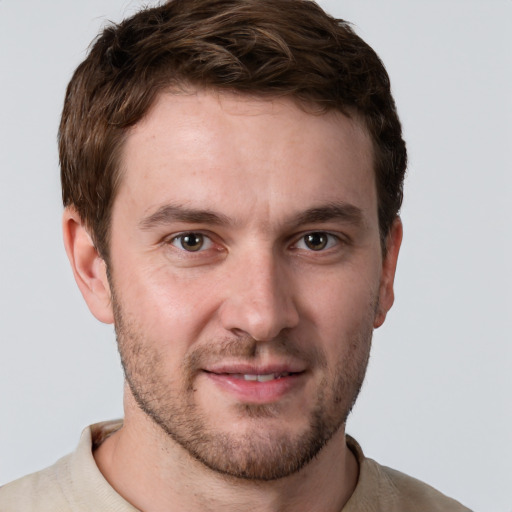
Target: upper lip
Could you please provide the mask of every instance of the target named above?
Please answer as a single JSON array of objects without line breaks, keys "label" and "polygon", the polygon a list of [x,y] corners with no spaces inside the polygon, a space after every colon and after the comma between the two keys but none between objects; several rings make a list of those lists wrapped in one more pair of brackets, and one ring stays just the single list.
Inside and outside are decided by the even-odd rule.
[{"label": "upper lip", "polygon": [[213,364],[203,368],[204,371],[217,374],[232,374],[255,375],[263,375],[289,373],[300,373],[305,371],[305,366],[299,363],[277,363],[261,365],[257,365],[248,363],[239,362],[237,363],[223,363]]}]

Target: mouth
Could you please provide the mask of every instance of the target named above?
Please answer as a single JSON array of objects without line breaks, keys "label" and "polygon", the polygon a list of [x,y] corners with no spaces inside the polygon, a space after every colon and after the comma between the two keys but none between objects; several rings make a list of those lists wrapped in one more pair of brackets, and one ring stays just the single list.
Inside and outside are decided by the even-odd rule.
[{"label": "mouth", "polygon": [[260,404],[277,402],[286,395],[292,392],[305,380],[306,371],[298,368],[268,368],[264,369],[248,368],[232,368],[220,368],[204,370],[204,374],[209,378],[222,393],[226,393],[240,402],[247,403],[256,403]]},{"label": "mouth", "polygon": [[235,379],[240,379],[246,381],[267,382],[284,378],[294,374],[290,372],[282,372],[280,373],[254,374],[255,373],[243,374],[230,374],[231,377]]}]

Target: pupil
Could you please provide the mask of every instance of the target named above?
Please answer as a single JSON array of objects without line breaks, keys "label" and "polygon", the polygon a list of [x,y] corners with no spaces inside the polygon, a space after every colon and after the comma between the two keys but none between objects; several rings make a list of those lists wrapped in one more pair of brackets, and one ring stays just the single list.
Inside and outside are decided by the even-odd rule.
[{"label": "pupil", "polygon": [[200,234],[190,233],[182,236],[182,245],[185,250],[192,251],[197,251],[202,247],[203,243],[203,236]]},{"label": "pupil", "polygon": [[327,236],[323,233],[313,233],[306,235],[305,240],[306,244],[310,249],[315,250],[320,250],[324,248],[327,244]]}]

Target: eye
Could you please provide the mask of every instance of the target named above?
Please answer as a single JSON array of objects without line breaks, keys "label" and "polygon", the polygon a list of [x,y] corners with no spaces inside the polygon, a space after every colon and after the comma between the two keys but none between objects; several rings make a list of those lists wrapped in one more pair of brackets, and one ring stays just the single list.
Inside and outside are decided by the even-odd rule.
[{"label": "eye", "polygon": [[192,232],[187,232],[174,237],[171,241],[171,245],[184,250],[188,252],[194,252],[203,251],[208,249],[212,247],[212,242],[210,238],[200,233]]},{"label": "eye", "polygon": [[312,232],[305,235],[297,242],[296,247],[299,249],[304,249],[312,251],[320,251],[328,249],[334,246],[338,243],[338,238],[331,234],[324,232]]}]

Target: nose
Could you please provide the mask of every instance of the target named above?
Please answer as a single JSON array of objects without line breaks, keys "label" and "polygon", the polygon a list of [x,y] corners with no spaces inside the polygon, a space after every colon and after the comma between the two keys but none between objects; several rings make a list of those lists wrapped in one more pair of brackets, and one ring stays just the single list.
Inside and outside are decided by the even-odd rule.
[{"label": "nose", "polygon": [[295,327],[299,322],[299,313],[294,300],[294,286],[293,273],[269,251],[269,253],[253,254],[246,258],[241,258],[231,267],[226,290],[226,297],[220,309],[220,317],[224,328],[238,334],[248,335],[258,341],[269,341],[277,337],[283,330]]}]

